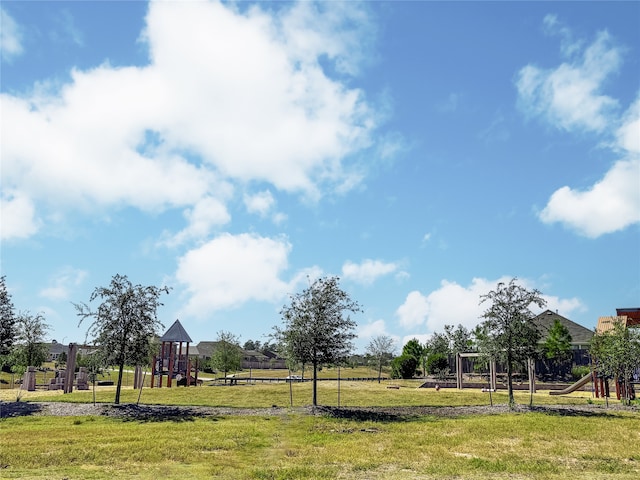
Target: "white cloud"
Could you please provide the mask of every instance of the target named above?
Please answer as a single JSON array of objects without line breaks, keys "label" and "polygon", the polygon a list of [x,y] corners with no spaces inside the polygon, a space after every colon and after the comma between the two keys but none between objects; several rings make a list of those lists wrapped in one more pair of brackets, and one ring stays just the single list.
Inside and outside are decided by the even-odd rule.
[{"label": "white cloud", "polygon": [[607,233],[615,232],[640,221],[640,159],[617,161],[601,180],[586,191],[578,191],[566,186],[559,189],[553,193],[546,206],[540,213],[540,219],[546,223],[561,222],[585,236],[595,238]]},{"label": "white cloud", "polygon": [[559,312],[561,315],[566,316],[574,312],[582,312],[586,311],[585,305],[577,298],[560,299],[559,297],[555,296],[543,295],[543,298],[546,300],[547,304],[545,308],[550,310]]},{"label": "white cloud", "polygon": [[564,63],[552,70],[545,70],[529,64],[520,70],[516,84],[519,95],[519,103],[524,112],[529,115],[542,117],[555,126],[568,131],[579,130],[601,132],[606,129],[618,105],[617,100],[600,93],[603,82],[612,74],[617,71],[621,63],[621,51],[612,45],[612,39],[608,33],[600,32],[593,44],[584,51],[583,56],[570,63]]},{"label": "white cloud", "polygon": [[344,278],[365,285],[370,285],[380,277],[392,273],[397,270],[398,266],[394,263],[387,263],[377,260],[366,259],[362,263],[358,264],[348,261],[342,266],[342,274]]},{"label": "white cloud", "polygon": [[273,196],[270,191],[266,190],[252,195],[244,194],[244,202],[248,212],[251,213],[255,213],[263,217],[266,216],[273,207],[275,203]]},{"label": "white cloud", "polygon": [[40,291],[40,296],[56,301],[69,299],[72,289],[81,285],[87,276],[87,272],[83,270],[68,266],[63,268],[52,277],[49,281],[49,286]]},{"label": "white cloud", "polygon": [[4,8],[0,8],[0,22],[1,26],[0,31],[0,49],[2,60],[9,62],[14,58],[23,53],[22,37],[21,28],[11,16],[7,12]]},{"label": "white cloud", "polygon": [[27,238],[37,232],[39,228],[39,223],[35,218],[35,209],[31,200],[26,196],[18,192],[7,192],[3,191],[0,200],[0,239],[5,240]]},{"label": "white cloud", "polygon": [[187,221],[201,222],[176,235],[183,238],[208,230],[197,208],[204,201],[229,201],[217,188],[223,182],[265,181],[280,189],[317,198],[328,189],[341,189],[357,184],[363,174],[350,160],[374,144],[373,133],[381,120],[376,108],[366,100],[364,92],[341,80],[330,78],[322,67],[327,60],[344,76],[356,73],[365,56],[366,39],[371,34],[366,9],[359,5],[332,3],[320,6],[303,3],[270,8],[257,5],[242,11],[234,6],[213,2],[152,2],[149,6],[143,38],[151,51],[149,66],[113,68],[107,63],[92,69],[71,71],[71,82],[53,89],[36,88],[32,94],[1,94],[3,153],[2,188],[16,190],[36,208],[35,219],[42,219],[53,213],[131,206],[147,211],[161,211],[171,208],[188,208]]},{"label": "white cloud", "polygon": [[419,291],[412,291],[407,296],[404,303],[396,310],[396,316],[398,317],[400,325],[405,328],[412,328],[424,324],[425,320],[427,317],[429,308],[427,300]]},{"label": "white cloud", "polygon": [[561,51],[571,60],[551,70],[545,70],[529,65],[520,70],[517,85],[520,105],[526,114],[543,118],[555,127],[568,131],[587,131],[615,137],[615,143],[607,145],[613,152],[622,154],[600,181],[587,188],[579,189],[563,186],[553,193],[538,217],[545,223],[561,222],[581,235],[593,238],[621,230],[640,221],[640,190],[638,186],[640,174],[640,100],[636,99],[621,119],[618,111],[619,101],[600,93],[608,77],[617,72],[621,66],[623,49],[614,45],[612,37],[606,32],[600,32],[592,44],[584,48],[581,42],[573,40],[571,31],[554,16],[547,16],[544,21],[545,30],[562,38]]},{"label": "white cloud", "polygon": [[217,310],[236,307],[243,303],[254,300],[272,302],[282,299],[291,289],[292,283],[287,283],[280,278],[288,266],[288,255],[292,247],[285,239],[261,237],[257,235],[245,234],[237,235],[223,234],[197,248],[190,251],[179,259],[176,280],[185,286],[188,297],[185,308],[185,314],[192,316],[205,318]]},{"label": "white cloud", "polygon": [[205,197],[196,202],[193,208],[185,210],[184,215],[187,221],[187,227],[174,235],[166,234],[170,237],[160,243],[170,247],[178,246],[190,240],[197,239],[206,238],[214,227],[227,224],[231,219],[226,207],[220,200],[210,197]]},{"label": "white cloud", "polygon": [[561,222],[585,236],[593,238],[620,230],[640,221],[640,158],[640,98],[637,98],[625,114],[615,134],[616,142],[612,147],[615,151],[623,152],[624,158],[615,162],[602,179],[588,189],[581,191],[565,186],[554,192],[546,206],[540,213],[541,220],[546,223]]},{"label": "white cloud", "polygon": [[369,339],[381,335],[388,335],[386,328],[385,321],[381,319],[367,323],[363,325],[359,325],[358,330],[358,337],[361,339]]},{"label": "white cloud", "polygon": [[415,334],[411,334],[403,336],[401,341],[399,345],[400,350],[401,350],[403,346],[411,340],[416,339],[418,340],[420,344],[424,345],[431,337],[433,335],[429,334],[425,334],[417,333]]},{"label": "white cloud", "polygon": [[[461,325],[471,329],[483,321],[481,317],[489,305],[480,303],[480,297],[495,289],[499,282],[507,283],[512,279],[506,276],[495,280],[490,280],[482,278],[474,278],[469,286],[463,286],[455,282],[443,280],[439,288],[425,295],[418,291],[411,292],[396,312],[400,325],[407,329],[424,328],[426,337],[435,332],[444,332],[445,325]],[[578,298],[562,299],[552,296],[542,295],[548,303],[547,308],[558,309],[562,314],[585,310],[582,303]],[[524,287],[530,289],[534,288],[534,282],[524,279],[519,279],[518,283]]]}]

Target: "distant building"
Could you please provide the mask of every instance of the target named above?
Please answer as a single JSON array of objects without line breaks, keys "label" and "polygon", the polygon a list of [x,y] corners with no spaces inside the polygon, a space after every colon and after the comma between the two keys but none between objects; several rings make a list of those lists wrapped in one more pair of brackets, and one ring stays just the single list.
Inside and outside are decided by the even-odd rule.
[{"label": "distant building", "polygon": [[[58,361],[59,357],[63,353],[68,356],[69,349],[68,345],[65,345],[56,341],[57,340],[53,340],[49,343],[44,343],[47,348],[48,352],[47,362],[54,362]],[[86,355],[91,353],[96,350],[94,346],[88,345],[79,345],[78,349],[78,353],[82,355]]]},{"label": "distant building", "polygon": [[541,343],[544,343],[548,335],[549,330],[552,328],[556,320],[566,327],[571,337],[571,348],[574,350],[588,350],[591,339],[594,335],[593,331],[576,323],[569,319],[550,310],[547,310],[536,316],[533,320],[541,334]]},{"label": "distant building", "polygon": [[616,310],[617,316],[607,316],[599,317],[596,329],[597,333],[603,333],[613,329],[616,323],[620,323],[626,327],[640,327],[640,308],[618,308]]},{"label": "distant building", "polygon": [[[286,360],[275,353],[268,351],[261,352],[254,350],[245,350],[241,349],[242,353],[242,358],[241,369],[248,369],[252,368],[261,369],[286,369]],[[196,346],[198,353],[198,358],[205,360],[211,359],[219,342],[215,341],[202,341]]]}]

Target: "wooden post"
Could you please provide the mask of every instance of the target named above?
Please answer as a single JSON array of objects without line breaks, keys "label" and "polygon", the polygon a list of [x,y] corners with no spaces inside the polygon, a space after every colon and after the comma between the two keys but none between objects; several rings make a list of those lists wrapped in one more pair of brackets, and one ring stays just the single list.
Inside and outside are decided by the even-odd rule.
[{"label": "wooden post", "polygon": [[535,363],[534,359],[530,358],[528,360],[528,367],[529,385],[529,389],[530,393],[536,393],[535,371]]},{"label": "wooden post", "polygon": [[162,379],[164,370],[165,350],[165,342],[162,342],[161,353],[158,376],[159,376],[158,381],[158,388],[162,388]]},{"label": "wooden post", "polygon": [[155,371],[156,365],[156,356],[154,355],[152,359],[151,369],[151,373],[150,386],[152,389],[154,386]]},{"label": "wooden post", "polygon": [[462,367],[462,358],[459,352],[457,353],[456,354],[455,360],[456,370],[456,379],[457,389],[461,390],[463,388]]},{"label": "wooden post", "polygon": [[186,385],[187,387],[191,385],[191,374],[190,376],[191,368],[191,362],[189,356],[189,342],[187,342],[186,345],[186,356],[187,372],[187,376]]},{"label": "wooden post", "polygon": [[169,342],[169,353],[168,370],[167,387],[171,389],[172,383],[172,379],[174,363],[173,342]]},{"label": "wooden post", "polygon": [[497,380],[496,367],[496,363],[495,359],[491,359],[489,364],[489,368],[490,372],[489,371],[490,379],[490,388],[495,391],[497,390]]},{"label": "wooden post", "polygon": [[73,389],[73,384],[75,376],[75,371],[77,351],[77,345],[70,342],[68,349],[68,353],[66,373],[64,384],[64,394],[72,393]]}]

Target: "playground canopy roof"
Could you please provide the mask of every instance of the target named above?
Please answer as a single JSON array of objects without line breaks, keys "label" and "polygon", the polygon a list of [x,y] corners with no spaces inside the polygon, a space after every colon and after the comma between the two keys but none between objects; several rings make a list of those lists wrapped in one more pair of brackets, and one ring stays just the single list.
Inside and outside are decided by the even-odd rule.
[{"label": "playground canopy roof", "polygon": [[167,331],[160,339],[161,342],[183,342],[192,343],[193,341],[179,321],[180,320],[176,320],[173,324]]}]

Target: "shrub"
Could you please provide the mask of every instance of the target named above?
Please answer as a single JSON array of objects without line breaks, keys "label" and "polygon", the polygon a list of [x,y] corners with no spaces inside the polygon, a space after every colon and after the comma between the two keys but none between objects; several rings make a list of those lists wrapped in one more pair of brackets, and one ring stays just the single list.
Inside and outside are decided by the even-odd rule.
[{"label": "shrub", "polygon": [[440,375],[448,370],[449,365],[447,356],[441,353],[435,353],[428,356],[426,363],[426,368],[428,373],[432,375]]},{"label": "shrub", "polygon": [[578,380],[586,375],[591,371],[590,367],[582,365],[583,366],[574,366],[571,371],[572,376],[574,380]]},{"label": "shrub", "polygon": [[391,374],[392,378],[399,378],[408,379],[412,378],[416,370],[417,364],[417,360],[411,355],[406,354],[395,358],[392,362],[392,372]]}]

